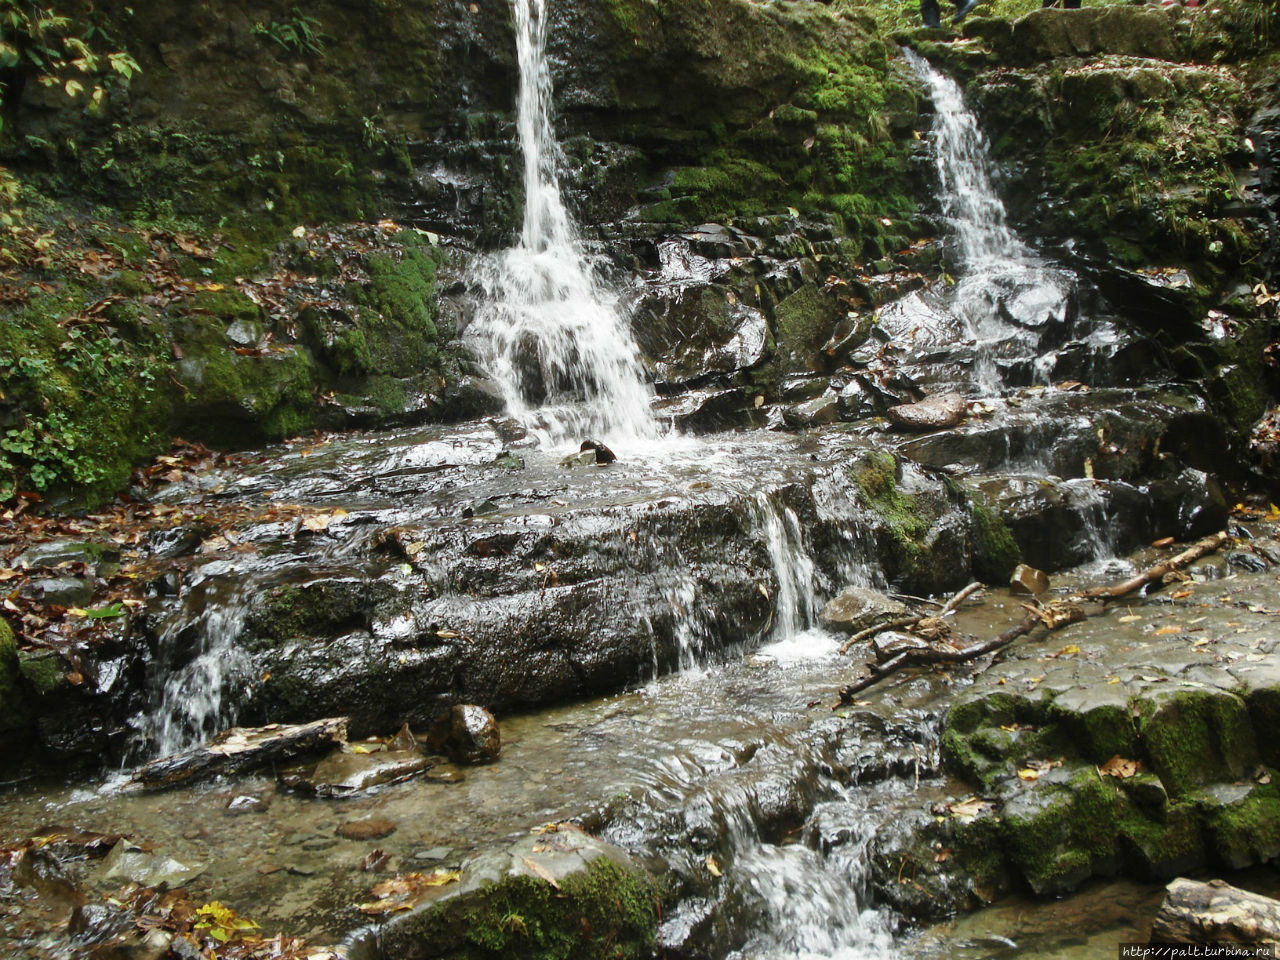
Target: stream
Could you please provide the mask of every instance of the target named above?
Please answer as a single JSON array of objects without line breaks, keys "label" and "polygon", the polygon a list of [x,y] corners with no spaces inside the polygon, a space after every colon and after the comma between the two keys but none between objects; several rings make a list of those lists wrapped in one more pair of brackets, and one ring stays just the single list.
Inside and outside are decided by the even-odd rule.
[{"label": "stream", "polygon": [[[1132,379],[1139,336],[1083,278],[1030,248],[1006,222],[979,127],[955,83],[909,52],[904,58],[934,102],[930,139],[941,189],[947,261],[958,280],[921,285],[886,304],[856,377],[827,387],[821,397],[855,405],[871,383],[907,382],[922,395],[962,394],[977,414],[939,431],[895,433],[871,415],[790,432],[767,410],[750,430],[689,430],[671,404],[703,403],[699,392],[655,401],[630,329],[645,290],[697,285],[737,253],[706,254],[700,235],[665,238],[661,262],[621,288],[605,280],[598,248],[582,240],[560,195],[544,0],[515,0],[520,76],[518,133],[525,163],[525,228],[512,249],[478,258],[467,282],[478,303],[467,335],[507,403],[508,417],[294,443],[188,477],[157,494],[160,504],[242,508],[258,516],[229,542],[202,547],[143,611],[153,641],[127,711],[101,741],[122,769],[90,783],[20,783],[0,795],[0,824],[25,836],[52,822],[130,835],[199,870],[189,889],[233,904],[265,926],[369,956],[377,944],[354,905],[369,898],[364,861],[376,845],[395,871],[457,868],[545,823],[575,820],[664,877],[672,896],[658,935],[666,956],[722,959],[1100,956],[1121,939],[1137,939],[1154,904],[1151,886],[1112,879],[1063,902],[1011,901],[942,926],[914,925],[880,895],[873,860],[938,805],[969,791],[941,770],[940,720],[971,672],[907,674],[833,713],[839,690],[862,670],[818,620],[821,607],[845,586],[946,593],[971,579],[975,516],[956,480],[1003,506],[1028,562],[1054,570],[1057,591],[1133,571],[1132,550],[1171,529],[1189,535],[1212,505],[1213,428],[1202,408],[1159,376]],[[388,736],[404,722],[419,726],[450,702],[480,702],[500,713],[502,758],[336,799],[283,790],[267,775],[149,794],[123,788],[131,765],[201,743],[226,726],[350,714],[353,737]],[[870,507],[856,468],[889,455],[896,492],[930,507],[922,557],[889,559],[894,529]],[[987,638],[1022,619],[1018,599],[996,588],[955,620],[964,635]],[[57,957],[65,947],[9,915],[0,926],[18,957]],[[587,437],[608,443],[618,461],[567,463]],[[340,835],[345,823],[384,820],[391,830],[375,842]],[[270,514],[285,504],[325,519],[310,529]],[[105,689],[133,667],[102,661],[91,679]],[[1084,645],[1110,627],[1086,623],[1068,641]]]}]

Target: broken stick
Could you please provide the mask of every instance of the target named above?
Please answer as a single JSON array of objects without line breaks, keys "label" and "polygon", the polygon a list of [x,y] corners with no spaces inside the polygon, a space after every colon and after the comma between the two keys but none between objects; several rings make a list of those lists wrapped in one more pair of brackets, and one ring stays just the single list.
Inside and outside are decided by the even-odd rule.
[{"label": "broken stick", "polygon": [[[844,655],[857,643],[885,631],[913,626],[925,618],[921,616],[910,616],[889,621],[867,628],[854,634],[840,646],[838,653]],[[955,594],[944,604],[935,616],[940,618],[955,610],[963,601],[984,587],[980,582],[973,582]]]},{"label": "broken stick", "polygon": [[1049,612],[1035,611],[1021,623],[1005,631],[996,637],[959,650],[930,647],[902,651],[883,664],[869,664],[871,675],[841,688],[839,706],[848,704],[855,695],[900,669],[913,664],[965,662],[1002,648],[1014,640],[1031,632],[1039,626],[1045,626],[1049,632],[1086,619],[1086,612],[1081,607],[1070,606],[1053,609]]},{"label": "broken stick", "polygon": [[1161,580],[1164,576],[1216,551],[1228,541],[1229,537],[1226,531],[1221,531],[1199,541],[1191,547],[1163,562],[1148,568],[1130,579],[1116,585],[1091,589],[1082,594],[1083,598],[1103,600],[1118,598],[1134,591],[1149,583]]}]

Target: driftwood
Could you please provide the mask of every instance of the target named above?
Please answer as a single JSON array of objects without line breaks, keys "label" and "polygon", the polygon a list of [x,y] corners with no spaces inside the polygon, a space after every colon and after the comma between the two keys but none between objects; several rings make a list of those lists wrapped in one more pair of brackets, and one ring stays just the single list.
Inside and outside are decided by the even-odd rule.
[{"label": "driftwood", "polygon": [[[911,627],[926,619],[923,615],[900,618],[869,627],[851,636],[838,650],[839,654],[843,655],[857,643],[885,631]],[[968,585],[944,603],[934,617],[941,618],[956,609],[965,599],[982,589],[983,585],[979,581]]]},{"label": "driftwood", "polygon": [[868,665],[871,671],[869,676],[841,688],[838,706],[849,704],[855,695],[905,666],[932,663],[954,663],[968,661],[1001,648],[1042,626],[1051,631],[1066,625],[1086,619],[1084,610],[1075,606],[1038,609],[1028,607],[1031,612],[1023,622],[1005,631],[996,637],[961,649],[948,649],[933,646],[902,651],[883,663]]},{"label": "driftwood", "polygon": [[1280,901],[1238,889],[1221,880],[1214,880],[1206,883],[1179,878],[1169,884],[1151,930],[1151,941],[1157,943],[1203,944],[1218,942],[1247,943],[1274,943],[1280,941]]},{"label": "driftwood", "polygon": [[345,742],[348,717],[337,717],[291,726],[273,724],[257,728],[232,728],[219,734],[206,743],[184,752],[156,760],[136,769],[131,781],[149,789],[165,788],[225,774],[239,774],[304,754],[327,750],[335,744]]},{"label": "driftwood", "polygon": [[1224,530],[1199,541],[1190,548],[1163,562],[1148,568],[1130,579],[1116,585],[1091,589],[1083,593],[1083,598],[1103,600],[1117,598],[1139,589],[1146,584],[1163,580],[1165,576],[1217,550],[1225,544],[1229,538]]}]

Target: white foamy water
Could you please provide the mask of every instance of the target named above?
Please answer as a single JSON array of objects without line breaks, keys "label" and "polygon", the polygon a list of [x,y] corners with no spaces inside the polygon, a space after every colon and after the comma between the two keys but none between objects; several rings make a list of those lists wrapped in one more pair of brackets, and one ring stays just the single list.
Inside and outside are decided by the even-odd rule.
[{"label": "white foamy water", "polygon": [[563,199],[558,172],[562,157],[552,123],[552,82],[546,54],[548,15],[546,0],[513,0],[519,70],[517,129],[524,165],[525,200],[523,226],[517,245],[483,260],[475,273],[484,297],[467,334],[475,343],[488,372],[500,388],[509,412],[543,441],[555,444],[597,434],[613,441],[654,436],[655,426],[649,412],[650,392],[618,293],[601,281],[589,261]]}]

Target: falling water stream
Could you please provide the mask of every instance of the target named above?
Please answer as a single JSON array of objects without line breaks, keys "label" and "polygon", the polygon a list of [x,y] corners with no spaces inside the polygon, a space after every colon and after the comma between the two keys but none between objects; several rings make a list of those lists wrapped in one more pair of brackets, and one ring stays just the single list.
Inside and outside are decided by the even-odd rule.
[{"label": "falling water stream", "polygon": [[559,172],[562,156],[553,128],[551,75],[546,53],[549,11],[545,0],[514,0],[519,76],[517,132],[524,165],[524,218],[517,245],[483,261],[475,275],[482,290],[481,305],[467,334],[484,359],[489,374],[500,387],[509,413],[551,444],[600,434],[614,441],[652,436],[655,428],[649,413],[649,395],[635,343],[617,292],[600,280],[584,249],[561,193]]}]

